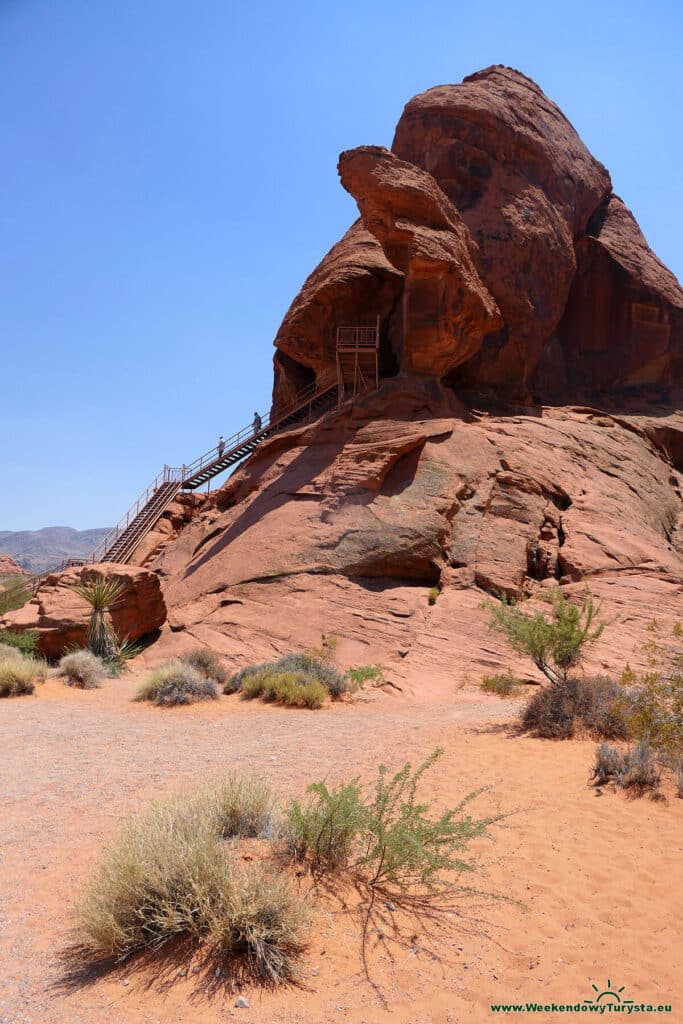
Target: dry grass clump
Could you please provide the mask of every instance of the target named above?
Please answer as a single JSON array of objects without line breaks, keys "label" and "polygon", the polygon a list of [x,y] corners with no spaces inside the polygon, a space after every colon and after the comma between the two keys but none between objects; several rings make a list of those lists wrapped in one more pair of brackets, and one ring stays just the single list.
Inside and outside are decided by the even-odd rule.
[{"label": "dry grass clump", "polygon": [[216,653],[206,648],[197,648],[180,656],[180,661],[191,666],[203,674],[207,679],[211,680],[221,687],[225,684],[228,678],[228,672]]},{"label": "dry grass clump", "polygon": [[277,806],[271,790],[265,781],[256,777],[231,774],[218,783],[204,787],[195,798],[203,817],[211,822],[214,833],[222,838],[269,838],[274,834],[276,826]]},{"label": "dry grass clump", "polygon": [[0,658],[0,697],[9,697],[33,694],[35,687],[34,680],[44,681],[45,675],[45,665],[31,658],[16,657],[14,653],[10,656]]},{"label": "dry grass clump", "polygon": [[290,671],[276,671],[266,668],[255,674],[246,676],[242,684],[241,693],[247,699],[261,698],[266,701],[273,701],[292,707],[320,708],[328,696],[328,692],[318,680],[304,672]]},{"label": "dry grass clump", "polygon": [[510,696],[518,690],[523,684],[514,677],[509,669],[505,672],[483,677],[479,686],[483,692],[492,693],[502,697],[506,697]]},{"label": "dry grass clump", "polygon": [[642,796],[645,792],[657,793],[661,779],[653,751],[647,742],[642,741],[622,751],[606,742],[597,747],[592,777],[597,787],[612,782],[636,796]]},{"label": "dry grass clump", "polygon": [[[159,950],[174,939],[185,939],[202,950],[204,958],[239,966],[256,980],[272,985],[295,980],[306,941],[308,914],[305,905],[286,877],[276,874],[263,865],[244,865],[223,838],[225,821],[252,824],[258,820],[263,796],[263,789],[244,789],[233,779],[220,795],[221,786],[200,792],[197,797],[177,797],[155,803],[129,823],[102,856],[89,885],[76,910],[76,924],[68,956],[73,966],[123,960],[141,950]],[[245,819],[245,807],[251,803],[246,793],[258,796]],[[209,797],[220,812],[206,813]],[[233,797],[236,805],[227,811]]]},{"label": "dry grass clump", "polygon": [[611,739],[626,739],[631,734],[625,707],[625,691],[620,685],[607,677],[597,676],[585,678],[570,677],[560,682],[553,683],[538,690],[530,700],[522,713],[521,724],[524,729],[542,738],[563,739],[570,738],[581,731],[600,738]]},{"label": "dry grass clump", "polygon": [[23,660],[22,652],[16,647],[0,642],[0,660],[12,660],[19,661]]},{"label": "dry grass clump", "polygon": [[193,667],[181,661],[174,661],[153,669],[142,681],[134,697],[136,701],[148,701],[164,706],[189,704],[194,702],[217,698],[218,691],[215,683]]},{"label": "dry grass clump", "polygon": [[82,689],[92,689],[101,687],[101,680],[107,670],[102,660],[87,650],[71,651],[62,657],[58,664],[58,673],[64,677],[65,685]]},{"label": "dry grass clump", "polygon": [[224,685],[224,693],[240,692],[247,698],[261,696],[267,700],[275,700],[288,705],[316,708],[321,706],[327,696],[335,700],[350,691],[350,682],[337,668],[324,658],[312,653],[287,654],[274,662],[249,666],[234,674]]}]

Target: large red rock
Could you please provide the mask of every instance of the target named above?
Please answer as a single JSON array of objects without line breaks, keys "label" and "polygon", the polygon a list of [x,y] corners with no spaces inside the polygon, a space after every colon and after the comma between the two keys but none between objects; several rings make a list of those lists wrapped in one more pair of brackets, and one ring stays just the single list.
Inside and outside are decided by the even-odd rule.
[{"label": "large red rock", "polygon": [[107,614],[119,638],[135,641],[159,629],[166,621],[166,608],[158,575],[147,569],[111,563],[73,568],[61,573],[48,574],[41,583],[33,599],[20,609],[10,613],[0,620],[0,628],[20,632],[35,630],[38,634],[37,649],[48,658],[58,658],[68,646],[85,646],[90,608],[71,588],[78,583],[101,575],[122,581],[124,585],[123,593]]},{"label": "large red rock", "polygon": [[[236,665],[314,644],[323,632],[337,634],[346,661],[383,663],[392,679],[418,693],[427,685],[445,697],[466,680],[509,663],[528,676],[531,670],[488,631],[483,599],[492,594],[537,595],[558,582],[572,594],[589,587],[605,603],[604,614],[612,622],[594,653],[593,667],[618,673],[628,658],[635,664],[651,618],[673,623],[683,609],[683,476],[658,438],[683,437],[683,416],[610,415],[588,408],[545,408],[541,414],[467,415],[448,390],[427,378],[391,380],[353,406],[264,444],[154,564],[163,577],[171,630],[190,640],[211,644]],[[443,591],[433,607],[427,603],[428,589],[438,583]]]},{"label": "large red rock", "polygon": [[0,552],[0,576],[7,575],[22,574],[26,574],[26,570],[23,569],[9,556]]},{"label": "large red rock", "polygon": [[480,348],[485,337],[499,330],[502,320],[495,302],[479,277],[473,261],[477,248],[459,213],[429,174],[414,165],[400,160],[382,147],[363,147],[340,154],[339,171],[343,186],[357,201],[364,225],[380,242],[391,263],[404,275],[400,355],[400,365],[404,371],[442,376],[474,355]]}]

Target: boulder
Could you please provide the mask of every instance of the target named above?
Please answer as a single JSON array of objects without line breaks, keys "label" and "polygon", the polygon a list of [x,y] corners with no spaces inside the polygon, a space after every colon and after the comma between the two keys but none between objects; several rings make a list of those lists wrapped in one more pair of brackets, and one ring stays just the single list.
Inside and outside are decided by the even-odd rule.
[{"label": "boulder", "polygon": [[440,377],[471,357],[479,350],[485,337],[500,330],[502,322],[497,306],[479,277],[473,261],[477,248],[460,215],[431,175],[412,164],[400,160],[382,147],[363,147],[340,154],[339,171],[343,186],[357,201],[364,225],[378,239],[391,263],[404,275],[400,360],[401,369],[409,373],[429,373]]},{"label": "boulder", "polygon": [[68,646],[85,646],[90,609],[86,602],[71,589],[74,585],[101,575],[121,580],[125,586],[122,594],[107,614],[118,637],[135,641],[159,629],[166,620],[166,608],[158,574],[147,569],[109,563],[98,565],[73,568],[61,573],[47,574],[32,600],[19,610],[9,613],[0,620],[0,628],[20,632],[35,630],[38,634],[37,649],[49,659],[59,658]]},{"label": "boulder", "polygon": [[8,555],[0,553],[0,576],[6,575],[27,574],[27,571],[21,567]]}]

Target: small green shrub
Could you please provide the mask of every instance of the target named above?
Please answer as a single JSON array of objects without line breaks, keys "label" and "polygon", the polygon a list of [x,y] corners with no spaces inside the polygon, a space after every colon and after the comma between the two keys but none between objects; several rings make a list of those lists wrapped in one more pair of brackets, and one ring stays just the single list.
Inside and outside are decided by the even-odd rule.
[{"label": "small green shrub", "polygon": [[543,738],[562,739],[571,738],[576,732],[583,731],[599,738],[612,739],[625,739],[631,735],[627,715],[623,708],[625,690],[607,677],[598,676],[581,679],[574,677],[541,688],[533,695],[522,712],[521,721],[523,729]]},{"label": "small green shrub", "polygon": [[242,683],[241,692],[245,699],[252,699],[259,697],[266,701],[273,701],[294,707],[320,708],[328,696],[328,692],[318,679],[303,671],[282,671],[267,667],[252,675],[246,675]]},{"label": "small green shrub", "polygon": [[375,665],[365,665],[348,669],[346,673],[346,678],[349,684],[349,690],[354,691],[363,690],[366,682],[375,687],[380,687],[384,685],[386,681],[382,667]]},{"label": "small green shrub", "polygon": [[212,651],[206,648],[197,648],[180,656],[179,660],[193,667],[203,674],[206,678],[211,680],[221,687],[226,683],[228,676],[228,672],[216,654]]},{"label": "small green shrub", "polygon": [[293,981],[298,978],[300,958],[305,948],[308,917],[305,905],[287,880],[259,866],[243,865],[222,841],[217,826],[220,816],[206,815],[205,793],[196,798],[173,798],[156,803],[133,819],[103,854],[86,891],[76,908],[76,924],[68,957],[73,964],[92,964],[120,961],[143,949],[161,950],[170,941],[184,939],[201,949],[206,960],[241,962],[254,979],[270,985]]},{"label": "small green shrub", "polygon": [[38,637],[38,631],[34,630],[18,633],[11,631],[4,630],[0,632],[0,642],[5,646],[10,646],[18,650],[25,655],[30,655],[34,653],[36,649]]},{"label": "small green shrub", "polygon": [[580,664],[586,646],[598,639],[604,630],[605,623],[597,622],[601,606],[596,606],[590,594],[586,593],[579,604],[570,603],[558,585],[541,597],[549,606],[549,613],[526,611],[523,603],[517,604],[503,596],[499,604],[485,603],[491,615],[491,627],[502,633],[514,651],[529,656],[537,667],[551,683],[565,682],[571,670]]},{"label": "small green shrub", "polygon": [[509,668],[505,673],[501,673],[483,677],[480,685],[480,689],[485,692],[495,694],[502,697],[508,697],[518,690],[522,685],[512,674]]},{"label": "small green shrub", "polygon": [[428,593],[428,603],[430,606],[434,606],[437,600],[440,595],[441,591],[440,587],[438,585],[431,588]]},{"label": "small green shrub", "polygon": [[284,852],[299,860],[306,860],[314,871],[345,872],[371,887],[408,896],[433,894],[448,888],[444,872],[473,870],[473,863],[462,860],[462,852],[472,840],[485,834],[498,817],[475,819],[464,813],[465,807],[478,793],[471,793],[452,809],[434,814],[429,804],[417,802],[417,790],[423,776],[443,752],[438,748],[415,770],[408,764],[392,776],[380,765],[373,789],[365,793],[357,778],[330,790],[322,781],[308,787],[308,802],[293,801],[287,810],[284,831]]},{"label": "small green shrub", "polygon": [[58,665],[59,674],[65,677],[65,685],[83,689],[92,689],[101,687],[101,680],[107,671],[103,661],[87,650],[69,652],[61,658]]},{"label": "small green shrub", "polygon": [[0,659],[0,697],[9,697],[33,694],[35,688],[34,679],[44,673],[44,667],[30,658],[17,658],[13,656],[5,659]]},{"label": "small green shrub", "polygon": [[210,699],[216,699],[218,695],[217,685],[191,666],[179,661],[175,661],[160,666],[150,672],[142,681],[134,697],[136,701],[150,701],[158,705],[182,705]]}]

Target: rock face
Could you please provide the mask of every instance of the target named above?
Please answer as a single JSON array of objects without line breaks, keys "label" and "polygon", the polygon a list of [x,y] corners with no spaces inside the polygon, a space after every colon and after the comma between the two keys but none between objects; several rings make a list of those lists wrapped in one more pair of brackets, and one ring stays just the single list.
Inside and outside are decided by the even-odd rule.
[{"label": "rock face", "polygon": [[430,373],[441,376],[472,357],[480,348],[486,336],[499,330],[503,323],[497,306],[480,279],[473,261],[477,248],[459,213],[439,187],[433,177],[412,164],[399,160],[388,151],[378,147],[366,147],[340,154],[339,171],[343,186],[356,198],[365,226],[375,235],[393,266],[404,275],[398,358],[400,366],[409,373]]},{"label": "rock face", "polygon": [[[350,662],[384,664],[393,680],[417,693],[428,684],[445,697],[464,681],[509,663],[529,677],[529,665],[515,659],[487,629],[488,613],[480,606],[487,595],[535,596],[559,582],[570,594],[589,586],[620,624],[609,627],[596,650],[594,668],[619,672],[628,657],[634,665],[651,617],[674,621],[683,607],[683,477],[652,430],[683,442],[683,416],[679,413],[611,415],[588,408],[546,408],[541,415],[468,416],[448,389],[425,377],[393,379],[354,405],[267,442],[217,495],[217,504],[195,518],[155,564],[163,577],[171,630],[181,639],[210,643],[238,665],[317,642],[322,631],[338,634]],[[438,583],[442,592],[433,608],[427,602],[428,588]]]},{"label": "rock face", "polygon": [[7,575],[22,574],[26,574],[26,570],[21,568],[10,556],[0,553],[0,576]]},{"label": "rock face", "polygon": [[381,376],[403,371],[445,376],[463,394],[489,390],[522,400],[579,397],[642,386],[667,389],[675,380],[683,362],[683,292],[675,279],[650,251],[632,215],[612,192],[609,173],[588,151],[558,107],[526,75],[498,65],[468,77],[461,84],[435,87],[409,101],[397,125],[391,152],[368,146],[342,154],[339,167],[343,184],[358,201],[361,218],[320,263],[294,301],[276,337],[274,397],[278,400],[334,369],[334,326],[381,317]]},{"label": "rock face", "polygon": [[59,574],[50,574],[45,578],[32,600],[22,608],[10,613],[0,620],[0,628],[21,632],[38,630],[37,649],[48,658],[58,658],[70,645],[85,646],[90,609],[85,601],[69,589],[81,581],[102,575],[124,581],[124,592],[108,614],[118,637],[134,641],[159,629],[166,620],[166,608],[158,576],[150,570],[125,565],[106,564],[71,569]]}]

